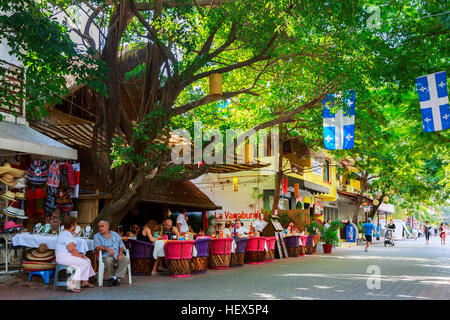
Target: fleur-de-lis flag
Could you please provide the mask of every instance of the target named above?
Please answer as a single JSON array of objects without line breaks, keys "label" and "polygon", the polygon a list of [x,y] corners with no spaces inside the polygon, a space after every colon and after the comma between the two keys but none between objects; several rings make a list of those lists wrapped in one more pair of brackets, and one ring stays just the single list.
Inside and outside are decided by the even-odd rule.
[{"label": "fleur-de-lis flag", "polygon": [[450,113],[448,96],[446,72],[443,71],[416,78],[416,80],[421,109],[423,122],[423,128],[424,132],[441,131],[450,128]]},{"label": "fleur-de-lis flag", "polygon": [[355,123],[355,90],[351,90],[347,91],[347,95],[344,100],[345,107],[340,109],[335,113],[330,113],[335,104],[335,95],[333,94],[328,95],[323,101],[323,127],[324,145],[327,150],[350,149],[354,147]]}]

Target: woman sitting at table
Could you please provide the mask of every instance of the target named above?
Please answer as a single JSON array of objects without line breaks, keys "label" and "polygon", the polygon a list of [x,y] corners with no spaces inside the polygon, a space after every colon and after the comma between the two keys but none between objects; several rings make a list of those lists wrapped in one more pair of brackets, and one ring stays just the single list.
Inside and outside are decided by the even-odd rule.
[{"label": "woman sitting at table", "polygon": [[138,240],[151,243],[155,242],[158,238],[154,238],[153,236],[157,228],[158,223],[154,220],[150,220],[147,224],[143,226],[142,231],[141,229],[137,235],[137,240]]},{"label": "woman sitting at table", "polygon": [[94,286],[88,282],[89,278],[95,275],[94,271],[91,264],[91,260],[77,250],[73,234],[77,226],[77,219],[72,217],[67,217],[64,221],[64,230],[57,236],[55,252],[57,264],[74,267],[75,269],[75,273],[72,281],[67,286],[67,291],[74,292],[80,292],[78,281],[81,281],[81,288],[90,288]]},{"label": "woman sitting at table", "polygon": [[223,237],[226,238],[232,238],[234,237],[233,232],[233,225],[231,221],[226,221],[224,230],[223,231]]}]

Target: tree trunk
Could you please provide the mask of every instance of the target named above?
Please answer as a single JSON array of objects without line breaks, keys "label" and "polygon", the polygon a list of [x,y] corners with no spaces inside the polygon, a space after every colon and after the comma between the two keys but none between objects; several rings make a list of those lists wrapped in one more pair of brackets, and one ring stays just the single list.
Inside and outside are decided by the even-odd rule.
[{"label": "tree trunk", "polygon": [[360,193],[357,197],[355,211],[352,220],[357,226],[358,224],[359,208],[363,201],[364,192],[367,184],[368,173],[366,172],[362,178],[361,180],[362,183]]},{"label": "tree trunk", "polygon": [[280,193],[280,189],[281,183],[283,176],[283,139],[282,126],[280,123],[279,128],[280,136],[279,140],[279,144],[278,157],[275,161],[278,161],[278,170],[275,177],[275,183],[274,196],[272,210],[272,215],[274,215],[276,210],[278,210],[279,205]]}]

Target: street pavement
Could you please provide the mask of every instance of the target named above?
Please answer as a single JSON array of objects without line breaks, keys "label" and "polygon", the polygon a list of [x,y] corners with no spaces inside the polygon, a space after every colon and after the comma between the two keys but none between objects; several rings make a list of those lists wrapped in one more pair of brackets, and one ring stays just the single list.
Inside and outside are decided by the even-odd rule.
[{"label": "street pavement", "polygon": [[424,238],[416,240],[397,241],[394,247],[385,247],[382,242],[375,243],[366,254],[362,245],[349,248],[334,248],[332,254],[325,255],[320,247],[316,255],[285,259],[259,265],[245,265],[239,268],[232,268],[228,270],[208,270],[206,274],[193,275],[189,278],[171,278],[166,275],[152,277],[134,276],[132,286],[123,281],[120,287],[97,287],[90,289],[84,289],[79,293],[69,293],[60,288],[54,293],[51,286],[45,285],[39,278],[33,279],[31,283],[17,280],[0,285],[0,300],[11,299],[50,299],[67,300],[71,299],[94,300],[134,299],[169,300],[183,299],[188,300],[204,299],[209,300],[219,300],[223,299],[238,300],[266,299],[283,300],[289,299],[296,300],[334,299],[343,300],[367,299],[371,300],[412,299],[424,300],[435,299],[450,299],[450,244],[442,246],[438,238],[433,239],[427,248]]}]

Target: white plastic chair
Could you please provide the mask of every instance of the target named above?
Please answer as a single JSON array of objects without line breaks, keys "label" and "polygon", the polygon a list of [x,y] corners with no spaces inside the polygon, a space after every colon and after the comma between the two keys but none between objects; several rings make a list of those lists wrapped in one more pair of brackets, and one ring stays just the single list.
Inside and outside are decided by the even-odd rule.
[{"label": "white plastic chair", "polygon": [[[102,257],[102,252],[103,251],[99,250],[98,263],[99,266],[98,269],[97,277],[98,281],[98,286],[103,286],[103,282],[105,266]],[[131,269],[131,263],[129,251],[127,248],[124,248],[125,254],[129,261],[128,268],[127,266],[128,272],[128,276],[130,286],[132,284]]]}]

